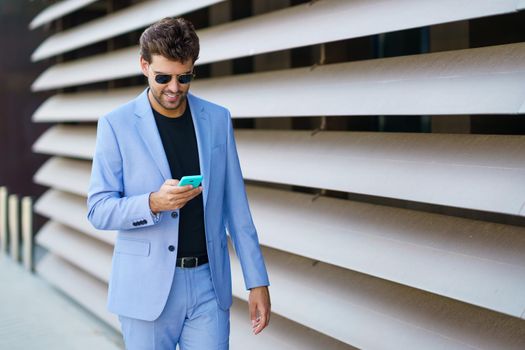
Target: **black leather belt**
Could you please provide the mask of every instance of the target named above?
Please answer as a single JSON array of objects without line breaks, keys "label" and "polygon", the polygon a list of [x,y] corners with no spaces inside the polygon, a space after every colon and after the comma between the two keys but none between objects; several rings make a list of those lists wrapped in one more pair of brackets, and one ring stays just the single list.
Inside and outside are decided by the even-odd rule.
[{"label": "black leather belt", "polygon": [[208,263],[208,256],[201,256],[199,257],[187,257],[177,258],[176,263],[176,267],[189,268],[196,267],[202,265],[206,263]]}]

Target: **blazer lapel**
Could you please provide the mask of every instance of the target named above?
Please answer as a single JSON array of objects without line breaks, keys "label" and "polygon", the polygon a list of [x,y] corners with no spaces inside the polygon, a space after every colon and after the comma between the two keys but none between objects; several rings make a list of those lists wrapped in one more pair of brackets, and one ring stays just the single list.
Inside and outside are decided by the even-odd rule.
[{"label": "blazer lapel", "polygon": [[165,180],[173,178],[171,172],[157,126],[155,122],[147,94],[149,89],[145,89],[143,93],[136,98],[135,103],[135,114],[137,118],[135,125],[138,130],[138,132],[145,144]]},{"label": "blazer lapel", "polygon": [[203,199],[204,211],[206,207],[208,195],[208,190],[210,183],[210,172],[211,150],[211,134],[210,117],[198,99],[191,94],[188,94],[188,101],[191,112],[195,130],[198,147],[199,157],[199,162],[201,173],[203,177]]}]

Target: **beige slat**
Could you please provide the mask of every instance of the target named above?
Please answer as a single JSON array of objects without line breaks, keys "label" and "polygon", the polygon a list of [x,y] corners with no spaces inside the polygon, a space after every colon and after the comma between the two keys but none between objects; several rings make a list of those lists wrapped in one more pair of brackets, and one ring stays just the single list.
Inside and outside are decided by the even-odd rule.
[{"label": "beige slat", "polygon": [[525,97],[525,43],[513,44],[462,50],[351,62],[225,77],[196,82],[191,86],[194,93],[231,109],[232,115],[240,117],[319,116],[363,115],[429,115],[484,114],[522,114]]},{"label": "beige slat", "polygon": [[106,308],[107,284],[94,277],[57,256],[52,254],[47,254],[37,265],[36,270],[38,274],[64,292],[94,314],[117,330],[120,330],[120,324],[116,315],[109,313]]},{"label": "beige slat", "polygon": [[[525,308],[525,301],[520,296],[525,282],[525,244],[523,228],[387,207],[321,197],[313,201],[311,195],[262,188],[257,186],[248,186],[248,192],[256,224],[259,229],[260,240],[263,245],[385,279],[519,317]],[[114,243],[114,235],[108,240],[110,232],[95,230],[85,218],[85,198],[50,189],[37,203],[36,210],[42,214],[101,239]],[[372,253],[368,247],[375,247]],[[492,247],[488,252],[486,246]]]},{"label": "beige slat", "polygon": [[34,182],[41,185],[50,187],[82,196],[86,196],[91,174],[91,162],[80,160],[76,160],[57,157],[53,157],[48,160],[38,169],[33,178]]},{"label": "beige slat", "polygon": [[36,236],[36,242],[40,245],[74,265],[84,270],[104,282],[108,282],[111,268],[111,259],[113,251],[113,246],[101,241],[92,238],[68,227],[53,221],[48,221],[40,230]]},{"label": "beige slat", "polygon": [[[231,326],[230,347],[233,349],[247,347],[254,350],[271,349],[289,350],[300,349],[310,350],[319,349],[348,350],[356,349],[277,315],[272,315],[271,324],[259,337],[252,336],[248,318],[247,303],[236,298],[230,311],[231,317]],[[116,316],[106,311],[106,304],[107,284],[95,278],[55,255],[49,254],[36,266],[39,274],[110,325],[116,330],[120,332],[120,325]]]},{"label": "beige slat", "polygon": [[[379,0],[359,1],[337,0],[322,0],[292,7],[202,30],[198,33],[202,43],[202,63],[214,62],[235,57],[250,56],[258,53],[269,52],[320,43],[448,22],[517,11],[515,0],[501,0],[497,2],[490,0],[479,0],[474,3],[468,0],[442,0],[438,2],[425,2],[417,0],[407,0],[385,1]],[[179,1],[151,0],[130,7],[115,13],[50,37],[33,53],[33,60],[38,60],[68,51],[145,26],[165,16],[172,16],[210,5],[219,1],[197,1],[187,2]],[[316,23],[316,26],[304,26],[304,23]],[[350,26],[340,26],[344,22],[353,24]],[[224,50],[224,43],[229,43],[229,47]],[[222,45],[215,44],[220,40]],[[383,21],[387,16],[389,21]]]},{"label": "beige slat", "polygon": [[248,18],[201,30],[198,34],[202,43],[201,64],[299,47],[407,29],[519,11],[515,0],[494,1],[490,0],[450,0],[432,1],[410,0],[352,0],[319,0]]},{"label": "beige slat", "polygon": [[313,135],[305,131],[285,131],[243,130],[236,133],[240,158],[245,179],[335,190],[464,208],[516,215],[525,215],[525,181],[525,136],[382,133],[338,132],[320,132]]},{"label": "beige slat", "polygon": [[21,244],[20,227],[20,203],[18,194],[10,194],[8,198],[8,219],[9,241],[9,247],[10,245],[9,253],[14,262],[20,262],[20,248]]},{"label": "beige slat", "polygon": [[218,3],[225,0],[194,0],[190,1],[178,0],[150,0],[137,3],[126,8],[103,17],[98,18],[65,31],[59,32],[44,40],[31,56],[32,61],[37,61],[110,38],[147,26],[156,21],[165,17],[175,17],[202,8]]},{"label": "beige slat", "polygon": [[520,318],[525,310],[525,228],[452,217],[409,210],[322,197],[313,200],[313,195],[269,189],[257,186],[247,186],[248,194],[261,245],[279,250],[395,282]]},{"label": "beige slat", "polygon": [[62,156],[89,159],[93,156],[95,146],[96,130],[96,126],[77,125],[73,126],[63,125],[54,125],[44,132],[33,145],[32,149],[34,153],[39,153]]},{"label": "beige slat", "polygon": [[33,201],[31,196],[22,197],[21,204],[21,218],[20,216],[21,224],[22,246],[22,259],[24,267],[27,271],[31,272],[33,269],[33,260],[34,252],[33,254],[34,247],[33,216]]},{"label": "beige slat", "polygon": [[[290,48],[410,28],[514,11],[518,10],[515,0],[502,0],[498,2],[491,0],[478,0],[475,4],[468,0],[444,0],[437,2],[424,2],[417,0],[400,0],[394,1],[374,0],[364,1],[326,0],[297,6],[287,9],[203,30],[198,32],[201,37],[201,45],[203,51],[197,64],[201,64]],[[33,85],[33,90],[39,90],[131,76],[140,74],[137,59],[138,45],[106,54],[98,55],[76,62],[73,69],[70,63],[56,65],[47,70]],[[73,47],[78,39],[65,38],[60,42]],[[73,77],[64,75],[69,67],[75,73]],[[89,38],[91,33],[84,33],[80,38]],[[304,23],[316,23],[316,26],[304,26]],[[352,23],[352,26],[339,26],[343,23]],[[105,30],[103,35],[111,31]]]},{"label": "beige slat", "polygon": [[62,0],[60,1],[48,6],[43,10],[33,19],[29,25],[29,29],[34,29],[66,15],[84,7],[98,0]]},{"label": "beige slat", "polygon": [[[254,214],[262,213],[262,244],[376,276],[471,303],[519,317],[523,311],[523,301],[519,296],[524,275],[523,264],[524,258],[518,247],[523,246],[521,230],[506,226],[390,208],[384,208],[350,202],[340,203],[331,199],[323,206],[311,208],[308,204],[299,209],[301,201],[305,202],[305,195],[284,193],[280,191],[260,190],[250,186],[250,193],[254,193]],[[437,161],[438,156],[430,150],[437,145],[432,136],[439,136],[439,145],[445,145],[452,150],[462,149],[464,154],[454,153],[457,158],[451,164],[458,163],[462,158],[474,163],[490,149],[499,166],[513,167],[521,163],[519,158],[503,157],[507,149],[515,149],[519,155],[519,148],[511,142],[511,138],[504,138],[506,142],[501,143],[501,137],[466,135],[414,135],[412,142],[396,146],[396,139],[403,135],[391,134],[391,143],[382,148],[413,158],[407,160],[411,163],[417,163],[417,157],[426,154]],[[352,229],[353,225],[360,227],[358,216],[351,222],[342,221],[336,227],[330,214],[331,210],[346,208],[350,211],[369,217],[371,222],[378,221],[373,217],[389,217],[392,221],[385,221],[382,236],[377,232],[377,228],[362,229]],[[266,232],[272,232],[273,239],[265,239],[264,230],[279,214],[274,208],[277,204],[269,202],[275,196],[280,204],[286,207],[281,209],[287,216],[278,222],[282,233],[270,225]],[[350,138],[361,147],[361,153],[368,148],[375,152],[382,147],[374,146],[374,138],[367,134],[360,138],[357,134]],[[296,246],[293,235],[286,241],[286,232],[294,232],[293,227],[300,227],[307,226],[296,231],[309,236],[310,245]],[[318,239],[330,237],[335,246],[325,251],[317,249],[324,243]],[[368,259],[366,246],[375,246],[374,256],[379,257],[371,263]],[[356,252],[345,258],[344,250],[336,254],[337,246],[346,251],[350,245]],[[398,220],[410,223],[408,227],[393,228]],[[494,248],[490,254],[480,247],[491,244]],[[318,218],[314,223],[303,219],[310,216]],[[446,234],[456,227],[453,238]],[[407,272],[415,263],[421,267]],[[291,143],[298,145],[297,140],[290,136]],[[407,186],[415,184],[410,179],[406,179]],[[240,150],[244,149],[242,135],[240,141]],[[252,134],[244,139],[257,140]],[[250,166],[244,167],[245,173],[250,173]],[[281,176],[284,176],[286,167],[281,167]],[[405,149],[418,150],[413,155]],[[396,239],[392,240],[393,231],[398,233]],[[70,168],[66,167],[61,169],[66,174]],[[49,184],[55,187],[61,184],[57,182]],[[324,237],[316,232],[328,232]],[[482,241],[474,242],[473,236]],[[347,151],[356,147],[344,147]],[[315,155],[315,151],[310,151],[309,155]],[[265,155],[258,159],[269,159]],[[424,234],[430,234],[430,238],[425,238]],[[342,214],[345,219],[350,214]],[[472,293],[472,288],[476,289],[477,293]],[[289,145],[281,148],[290,149]]]},{"label": "beige slat", "polygon": [[104,231],[95,229],[87,219],[87,209],[86,198],[78,195],[50,189],[41,196],[35,204],[34,209],[36,213],[49,218],[56,222],[63,224],[88,235],[94,238],[110,244],[114,244],[116,237],[116,231]]},{"label": "beige slat", "polygon": [[[503,315],[442,297],[322,263],[269,249],[263,249],[271,284],[272,306],[273,312],[358,348],[367,349],[508,349],[521,349],[525,343],[524,320]],[[236,259],[232,255],[233,292],[236,297],[246,300],[248,295],[242,282],[242,272]]]},{"label": "beige slat", "polygon": [[121,88],[104,91],[94,91],[75,93],[57,94],[47,99],[35,112],[32,117],[34,122],[49,122],[78,121],[96,121],[99,117],[108,113],[115,108],[128,102],[143,91],[143,87],[132,87],[130,88]]},{"label": "beige slat", "polygon": [[251,329],[251,325],[247,303],[235,297],[230,312],[231,325],[230,326],[230,349],[237,349],[264,350],[272,349],[285,350],[317,350],[321,349],[340,350],[356,350],[357,348],[336,340],[285,318],[276,314],[272,314],[270,320],[270,325],[259,335],[253,336]]},{"label": "beige slat", "polygon": [[6,186],[0,186],[0,256],[8,251],[8,237],[9,233],[8,228],[8,191]]},{"label": "beige slat", "polygon": [[[513,44],[419,55],[351,62],[319,66],[313,69],[309,67],[200,80],[193,82],[191,90],[197,95],[228,107],[234,117],[327,116],[356,115],[416,115],[479,114],[515,114],[524,112],[525,88],[525,43]],[[94,120],[134,97],[143,89],[137,87],[121,90],[74,94],[62,94],[52,97],[38,109],[33,117],[35,121],[80,120]],[[73,71],[82,70],[83,63],[73,62],[69,74],[67,69],[58,75],[65,78],[74,77]],[[92,65],[96,71],[88,74],[93,76],[103,71],[106,66]],[[123,65],[119,59],[114,64]],[[51,77],[50,83],[54,83],[56,79]]]},{"label": "beige slat", "polygon": [[[525,136],[427,134],[336,132],[321,132],[314,135],[305,131],[289,131],[239,130],[236,135],[245,178],[253,180],[335,190],[464,208],[516,215],[525,215],[525,185],[522,180],[525,173]],[[47,162],[35,176],[42,181],[43,174],[59,174],[61,170],[49,170]],[[95,132],[94,127],[87,127],[81,131],[91,133],[91,150],[94,142]],[[82,186],[87,186],[89,179],[89,174],[84,173]],[[56,158],[48,163],[65,162]],[[80,163],[85,168],[89,167],[88,163]],[[272,169],[282,169],[278,173]]]}]

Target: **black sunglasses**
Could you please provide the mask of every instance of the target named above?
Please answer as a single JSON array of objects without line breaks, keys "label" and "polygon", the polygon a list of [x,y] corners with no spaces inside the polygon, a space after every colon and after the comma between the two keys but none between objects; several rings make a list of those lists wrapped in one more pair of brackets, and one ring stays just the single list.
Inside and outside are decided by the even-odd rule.
[{"label": "black sunglasses", "polygon": [[[195,75],[194,73],[186,73],[184,74],[176,75],[176,78],[179,84],[187,84],[191,82],[194,79]],[[157,74],[159,75],[155,75],[155,81],[159,84],[165,84],[169,83],[172,79],[173,75],[163,74]]]}]

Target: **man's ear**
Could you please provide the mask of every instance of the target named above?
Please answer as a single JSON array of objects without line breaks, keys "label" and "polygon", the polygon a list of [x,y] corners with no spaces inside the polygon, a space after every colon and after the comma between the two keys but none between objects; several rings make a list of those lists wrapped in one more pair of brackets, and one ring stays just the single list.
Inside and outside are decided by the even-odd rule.
[{"label": "man's ear", "polygon": [[141,55],[140,58],[140,66],[142,71],[144,75],[144,76],[148,77],[148,68],[149,64]]}]

